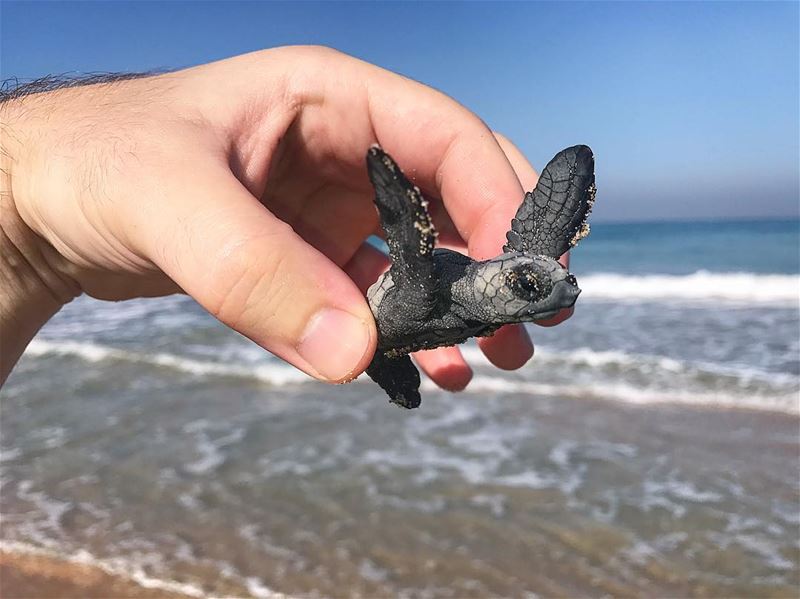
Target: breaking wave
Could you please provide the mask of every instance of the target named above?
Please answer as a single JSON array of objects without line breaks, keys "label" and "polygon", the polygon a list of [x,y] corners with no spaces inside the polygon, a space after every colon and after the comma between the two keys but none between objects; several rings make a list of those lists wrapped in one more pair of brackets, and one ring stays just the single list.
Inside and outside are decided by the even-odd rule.
[{"label": "breaking wave", "polygon": [[[795,414],[800,413],[800,379],[793,374],[769,372],[755,368],[737,368],[724,364],[684,362],[660,356],[635,355],[619,351],[595,351],[585,347],[567,351],[556,351],[538,347],[536,359],[531,367],[521,372],[529,378],[522,379],[514,375],[498,376],[486,367],[487,362],[477,347],[468,345],[461,348],[465,358],[478,369],[466,393],[524,393],[566,397],[608,399],[637,404],[670,403],[742,408],[784,412]],[[93,343],[53,341],[36,339],[27,347],[26,357],[64,356],[77,358],[94,363],[124,361],[173,370],[198,377],[231,377],[257,381],[277,387],[310,383],[314,380],[291,366],[267,356],[257,363],[245,365],[202,360],[166,353],[141,353]],[[437,387],[427,379],[423,388],[434,392]],[[363,375],[358,382],[369,381]]]},{"label": "breaking wave", "polygon": [[800,275],[737,273],[714,273],[706,271],[699,271],[689,275],[670,275],[658,274],[635,276],[613,273],[596,273],[579,276],[579,284],[583,291],[580,301],[609,300],[627,302],[660,301],[722,302],[728,304],[758,304],[800,307]]},{"label": "breaking wave", "polygon": [[53,341],[34,339],[25,351],[25,356],[40,357],[49,355],[70,356],[79,358],[89,362],[118,361],[125,361],[166,368],[202,377],[210,377],[214,376],[253,379],[276,386],[312,382],[311,378],[293,367],[278,362],[270,363],[266,362],[247,366],[195,359],[168,353],[141,353],[88,342]]},{"label": "breaking wave", "polygon": [[[527,393],[532,395],[568,397],[575,399],[607,399],[639,405],[662,404],[679,404],[697,406],[708,406],[722,408],[740,408],[776,412],[783,412],[796,415],[800,414],[800,396],[797,391],[789,391],[781,393],[751,393],[736,395],[726,392],[700,392],[692,390],[644,388],[631,384],[619,382],[607,382],[580,384],[558,384],[511,380],[500,377],[484,376],[475,376],[465,392],[478,393]],[[422,387],[430,391],[436,388],[432,381],[426,380]]]}]

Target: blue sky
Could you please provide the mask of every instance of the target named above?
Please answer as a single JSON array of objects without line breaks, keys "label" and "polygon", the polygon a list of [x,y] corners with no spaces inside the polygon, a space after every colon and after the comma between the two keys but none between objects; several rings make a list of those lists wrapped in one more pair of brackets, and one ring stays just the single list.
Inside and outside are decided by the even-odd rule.
[{"label": "blue sky", "polygon": [[597,157],[598,200],[596,220],[735,218],[755,216],[798,216],[800,190],[799,3],[752,3],[538,3],[152,2],[15,2],[4,0],[2,4],[1,76],[31,78],[51,73],[179,68],[265,47],[298,43],[326,44],[434,86],[469,106],[492,127],[510,136],[539,168],[560,148],[577,143],[591,144]]}]

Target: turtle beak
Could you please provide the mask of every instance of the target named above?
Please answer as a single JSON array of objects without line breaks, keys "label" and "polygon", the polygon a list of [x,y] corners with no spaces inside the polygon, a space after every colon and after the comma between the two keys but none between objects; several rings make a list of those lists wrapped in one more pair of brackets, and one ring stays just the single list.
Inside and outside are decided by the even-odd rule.
[{"label": "turtle beak", "polygon": [[551,296],[553,306],[559,309],[571,308],[575,303],[581,291],[577,286],[566,281],[559,281],[554,288]]}]

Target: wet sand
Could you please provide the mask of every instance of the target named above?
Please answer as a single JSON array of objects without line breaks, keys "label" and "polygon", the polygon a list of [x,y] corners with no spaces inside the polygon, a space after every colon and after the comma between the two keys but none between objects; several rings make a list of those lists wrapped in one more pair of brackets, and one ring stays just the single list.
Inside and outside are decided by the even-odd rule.
[{"label": "wet sand", "polygon": [[110,574],[99,568],[44,555],[25,554],[0,551],[0,598],[5,599],[107,599],[111,598],[150,599],[185,599],[187,595],[175,593],[161,589],[148,589],[131,580]]}]

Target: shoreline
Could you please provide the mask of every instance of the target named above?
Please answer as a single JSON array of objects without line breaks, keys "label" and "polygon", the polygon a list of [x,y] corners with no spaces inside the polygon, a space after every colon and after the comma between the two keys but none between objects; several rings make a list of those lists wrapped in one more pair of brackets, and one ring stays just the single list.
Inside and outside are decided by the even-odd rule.
[{"label": "shoreline", "polygon": [[109,597],[139,599],[184,599],[194,596],[162,588],[148,588],[125,576],[109,572],[98,565],[83,563],[43,551],[14,551],[3,548],[0,552],[0,598],[5,599],[66,599],[70,598],[105,599]]}]

